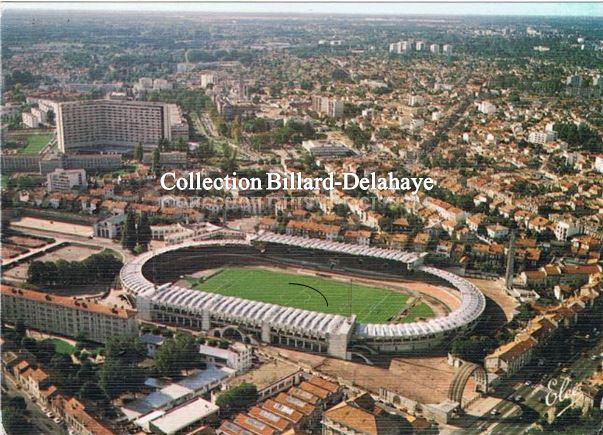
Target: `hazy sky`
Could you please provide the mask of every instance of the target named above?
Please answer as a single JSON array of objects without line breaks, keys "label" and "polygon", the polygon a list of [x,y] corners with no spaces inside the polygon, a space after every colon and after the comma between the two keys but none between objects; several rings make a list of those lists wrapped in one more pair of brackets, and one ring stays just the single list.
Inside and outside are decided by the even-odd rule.
[{"label": "hazy sky", "polygon": [[534,15],[578,16],[603,16],[603,3],[587,3],[577,2],[555,3],[542,2],[528,3],[445,3],[439,2],[407,3],[391,2],[373,3],[347,2],[314,3],[292,2],[285,1],[277,3],[252,3],[178,2],[122,2],[118,3],[104,2],[67,2],[61,3],[45,2],[32,3],[13,1],[6,1],[3,8],[50,9],[117,10],[197,11],[220,12],[300,13],[333,13],[356,14],[391,14],[395,15],[416,14],[451,15],[517,15],[521,16]]}]

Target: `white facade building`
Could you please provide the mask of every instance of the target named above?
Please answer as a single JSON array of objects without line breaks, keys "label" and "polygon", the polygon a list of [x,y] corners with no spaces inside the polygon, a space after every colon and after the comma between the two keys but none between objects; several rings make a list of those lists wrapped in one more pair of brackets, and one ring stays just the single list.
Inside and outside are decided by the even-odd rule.
[{"label": "white facade building", "polygon": [[556,131],[550,130],[552,131],[539,131],[531,132],[528,136],[528,142],[536,144],[540,144],[543,145],[547,143],[552,142],[557,139],[558,135]]},{"label": "white facade building", "polygon": [[22,115],[22,120],[23,124],[29,128],[38,128],[40,125],[40,119],[32,113],[30,112],[23,112]]},{"label": "white facade building", "polygon": [[199,350],[203,360],[207,363],[230,368],[235,370],[238,372],[246,370],[252,366],[252,351],[250,346],[239,342],[235,342],[226,349],[204,345],[200,345]]},{"label": "white facade building", "polygon": [[581,233],[582,229],[578,223],[568,220],[563,220],[556,223],[554,232],[557,240],[564,241],[573,236]]},{"label": "white facade building", "polygon": [[344,110],[344,105],[343,101],[334,98],[322,96],[312,96],[312,109],[316,112],[327,116],[333,118],[342,118]]},{"label": "white facade building", "polygon": [[215,75],[212,73],[204,73],[200,75],[201,87],[205,89],[206,88],[211,84],[215,84]]},{"label": "white facade building", "polygon": [[603,154],[596,156],[595,161],[595,168],[597,172],[602,173],[603,173]]},{"label": "white facade building", "polygon": [[495,113],[497,109],[496,105],[493,104],[488,101],[482,101],[478,106],[478,111],[482,113],[487,115]]},{"label": "white facade building", "polygon": [[421,96],[415,95],[411,95],[409,98],[409,105],[412,106],[419,106],[423,104],[424,104],[424,98]]},{"label": "white facade building", "polygon": [[47,174],[47,187],[48,191],[68,191],[75,188],[87,188],[86,171],[83,169],[75,169],[71,170],[57,169],[54,171]]},{"label": "white facade building", "polygon": [[86,100],[60,103],[56,119],[58,148],[64,153],[72,149],[96,149],[105,146],[132,149],[140,142],[146,148],[154,148],[162,138],[172,140],[171,127],[170,105],[156,102],[105,100]]}]

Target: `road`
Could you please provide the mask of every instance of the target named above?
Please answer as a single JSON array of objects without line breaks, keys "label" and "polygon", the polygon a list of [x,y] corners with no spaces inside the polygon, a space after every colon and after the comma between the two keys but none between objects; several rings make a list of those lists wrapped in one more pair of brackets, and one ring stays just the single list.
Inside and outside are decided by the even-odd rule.
[{"label": "road", "polygon": [[96,246],[112,250],[120,254],[124,262],[133,258],[133,254],[128,251],[121,248],[120,244],[108,239],[100,238],[96,237],[92,239],[72,234],[60,233],[39,229],[20,227],[14,227],[14,229],[20,233],[53,238],[57,243],[62,242],[66,242],[82,244]]},{"label": "road", "polygon": [[[549,391],[547,387],[549,379],[557,379],[559,383],[565,375],[562,371],[562,367],[556,367],[546,379],[544,383],[540,382],[543,378],[543,369],[535,364],[531,367],[526,367],[516,376],[505,381],[495,389],[494,395],[505,398],[497,405],[462,432],[464,434],[523,434],[550,408],[545,402],[545,398]],[[572,374],[573,381],[571,382],[570,387],[580,380],[588,378],[601,363],[600,355],[603,351],[603,340],[599,339],[593,344],[584,341],[576,354],[572,356],[565,365],[567,374]],[[588,349],[585,356],[580,355],[582,347]],[[518,402],[513,399],[519,395],[523,398]],[[497,415],[489,414],[493,410],[497,411]],[[530,385],[526,385],[526,380],[530,381]],[[574,337],[573,341],[582,340]],[[592,355],[598,358],[592,359]]]},{"label": "road", "polygon": [[32,434],[49,434],[66,435],[68,432],[62,427],[46,416],[42,411],[22,389],[18,389],[13,381],[9,376],[3,375],[2,378],[2,384],[7,390],[6,394],[10,397],[18,396],[25,399],[28,413],[25,416],[26,420],[30,423],[31,427],[23,428],[23,433]]},{"label": "road", "polygon": [[46,253],[55,249],[65,244],[65,241],[56,241],[52,243],[44,246],[40,248],[33,249],[25,253],[9,259],[2,261],[2,267],[5,268],[11,266],[29,258],[29,257],[36,256],[42,253]]},{"label": "road", "polygon": [[[210,139],[218,139],[219,135],[207,113],[203,112],[199,115],[193,112],[190,116],[193,126],[199,135],[207,137]],[[234,143],[225,138],[222,139],[227,142],[230,147],[236,150],[239,156],[242,156],[252,161],[256,161],[261,159],[261,155],[252,151],[246,147],[241,146]]]},{"label": "road", "polygon": [[[197,113],[192,113],[189,115],[193,125],[193,127],[196,131],[199,136],[203,136],[208,137],[215,136],[213,129],[212,125],[212,130],[208,131],[210,128],[206,127],[207,123],[206,122],[202,122],[200,118]],[[211,121],[208,122],[211,124]]]}]

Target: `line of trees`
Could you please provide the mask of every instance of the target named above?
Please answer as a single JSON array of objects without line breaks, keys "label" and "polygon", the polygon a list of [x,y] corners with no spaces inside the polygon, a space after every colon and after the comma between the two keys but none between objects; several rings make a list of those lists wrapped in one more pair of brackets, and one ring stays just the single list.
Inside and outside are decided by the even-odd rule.
[{"label": "line of trees", "polygon": [[133,251],[136,249],[140,252],[148,251],[148,246],[152,238],[152,233],[148,216],[146,213],[141,213],[138,217],[132,212],[127,212],[126,219],[123,229],[121,242],[123,248]]},{"label": "line of trees", "polygon": [[559,134],[559,138],[566,141],[570,147],[594,153],[603,153],[603,140],[595,130],[591,129],[588,125],[584,124],[577,125],[573,123],[555,123],[554,130]]},{"label": "line of trees", "polygon": [[112,281],[123,266],[123,262],[110,251],[106,250],[99,253],[94,254],[81,261],[67,261],[62,259],[55,262],[32,261],[28,269],[28,279],[29,284],[61,287],[69,285],[77,285],[86,284],[92,282],[98,282],[107,283]]}]

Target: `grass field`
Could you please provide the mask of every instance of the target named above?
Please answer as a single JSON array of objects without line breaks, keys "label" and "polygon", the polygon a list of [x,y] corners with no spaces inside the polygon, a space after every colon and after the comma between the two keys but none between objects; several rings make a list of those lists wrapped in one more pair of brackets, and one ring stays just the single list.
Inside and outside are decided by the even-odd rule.
[{"label": "grass field", "polygon": [[58,339],[49,339],[48,341],[52,342],[53,343],[55,347],[55,351],[62,354],[69,355],[73,354],[75,350],[75,347],[69,343],[65,341]]},{"label": "grass field", "polygon": [[44,147],[52,138],[53,134],[47,133],[49,134],[32,134],[27,137],[27,144],[20,152],[23,154],[38,154]]},{"label": "grass field", "polygon": [[[349,303],[350,283],[336,281],[331,279],[264,270],[235,267],[227,267],[202,282],[194,280],[193,287],[204,291],[259,301],[332,314],[349,315]],[[366,323],[377,323],[386,322],[404,309],[409,296],[386,289],[352,283],[351,311],[358,316],[358,321]],[[311,286],[321,291],[327,299],[328,305],[320,294],[303,286],[291,285],[292,282]],[[425,305],[426,310],[431,310]]]},{"label": "grass field", "polygon": [[412,307],[409,311],[407,315],[404,319],[404,322],[407,323],[415,321],[418,318],[429,318],[434,316],[433,310],[425,303],[421,303]]}]

